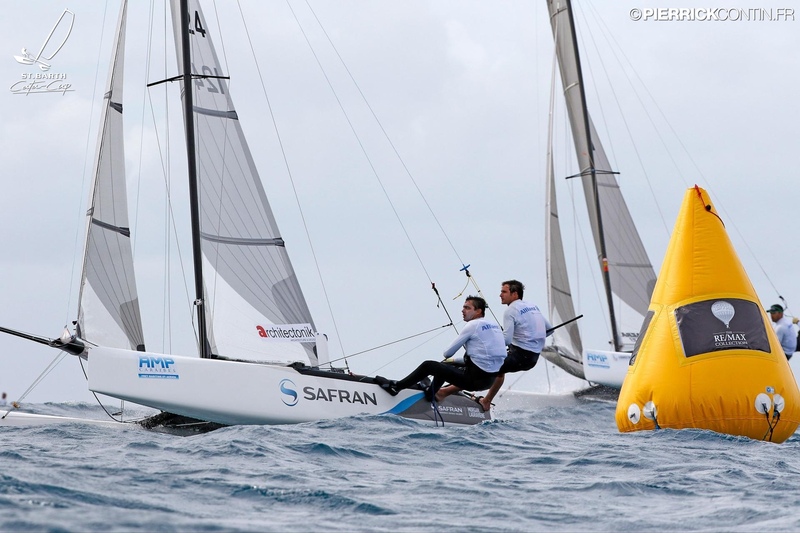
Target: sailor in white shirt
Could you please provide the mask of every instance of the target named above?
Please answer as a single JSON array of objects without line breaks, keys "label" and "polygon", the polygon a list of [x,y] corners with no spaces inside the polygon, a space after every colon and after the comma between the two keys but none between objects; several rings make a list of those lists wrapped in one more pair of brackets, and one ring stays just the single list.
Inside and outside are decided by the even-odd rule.
[{"label": "sailor in white shirt", "polygon": [[542,314],[537,306],[523,300],[524,285],[515,279],[502,282],[500,297],[502,304],[508,305],[503,318],[505,344],[508,345],[508,355],[500,371],[498,376],[485,397],[479,399],[482,408],[486,411],[490,409],[492,400],[503,385],[505,374],[511,372],[527,371],[533,368],[538,361],[539,355],[544,346],[546,336],[552,335],[552,326]]},{"label": "sailor in white shirt", "polygon": [[791,319],[784,316],[784,308],[776,303],[768,309],[772,322],[775,323],[774,328],[780,343],[787,358],[789,360],[797,349],[797,336]]},{"label": "sailor in white shirt", "polygon": [[506,352],[502,332],[498,325],[484,318],[486,303],[482,297],[468,296],[462,308],[462,317],[467,324],[457,338],[444,352],[444,358],[450,358],[463,346],[466,351],[463,366],[427,360],[402,380],[392,381],[380,376],[375,376],[375,382],[394,396],[402,389],[411,387],[428,376],[433,376],[432,384],[426,391],[426,397],[431,401],[435,396],[438,401],[448,394],[436,394],[446,381],[455,386],[450,393],[459,389],[476,390],[484,390],[491,386],[506,357]]}]

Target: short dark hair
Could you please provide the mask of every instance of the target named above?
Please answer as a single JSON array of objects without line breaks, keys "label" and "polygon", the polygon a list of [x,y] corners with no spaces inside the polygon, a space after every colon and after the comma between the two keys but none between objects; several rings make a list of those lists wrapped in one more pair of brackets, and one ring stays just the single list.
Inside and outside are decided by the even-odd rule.
[{"label": "short dark hair", "polygon": [[475,296],[469,295],[465,301],[470,301],[475,308],[479,310],[485,315],[485,311],[487,307],[486,301],[483,297]]},{"label": "short dark hair", "polygon": [[517,293],[519,299],[523,299],[524,291],[524,287],[523,283],[517,280],[513,280],[503,281],[501,285],[508,285],[509,288],[509,292],[513,293]]}]

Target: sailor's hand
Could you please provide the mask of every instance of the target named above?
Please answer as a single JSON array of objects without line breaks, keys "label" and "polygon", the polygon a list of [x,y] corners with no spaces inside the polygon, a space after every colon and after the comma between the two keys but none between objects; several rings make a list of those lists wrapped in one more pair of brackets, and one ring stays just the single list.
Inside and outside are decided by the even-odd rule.
[{"label": "sailor's hand", "polygon": [[798,324],[799,321],[800,323],[800,318],[796,317],[793,317],[792,320],[793,324]]}]

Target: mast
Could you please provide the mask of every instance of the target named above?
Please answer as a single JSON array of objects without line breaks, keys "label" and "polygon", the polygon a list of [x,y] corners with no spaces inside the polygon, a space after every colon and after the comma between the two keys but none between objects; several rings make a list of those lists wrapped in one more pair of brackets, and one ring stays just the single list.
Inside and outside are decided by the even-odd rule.
[{"label": "mast", "polygon": [[589,169],[594,197],[596,217],[598,228],[603,281],[608,305],[613,339],[614,351],[621,351],[621,347],[612,296],[612,292],[604,232],[603,228],[597,180],[597,174],[594,162],[594,151],[589,123],[589,116],[586,102],[583,79],[571,2],[571,0],[566,0],[567,10],[571,29],[571,38],[575,55],[578,82],[581,90],[579,91],[588,148],[587,153],[589,160]]},{"label": "mast", "polygon": [[193,88],[189,27],[190,29],[190,17],[188,9],[188,0],[180,0],[182,59],[182,73],[184,93],[184,108],[185,122],[191,219],[191,226],[195,288],[195,306],[197,310],[199,351],[201,358],[212,358],[207,337],[207,328],[205,312],[205,306],[200,228],[199,201],[195,144],[195,134],[192,86]]}]

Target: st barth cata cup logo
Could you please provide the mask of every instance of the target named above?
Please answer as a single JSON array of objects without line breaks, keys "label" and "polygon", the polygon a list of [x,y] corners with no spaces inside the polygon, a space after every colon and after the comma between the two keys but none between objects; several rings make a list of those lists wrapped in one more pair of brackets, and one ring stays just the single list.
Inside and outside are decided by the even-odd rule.
[{"label": "st barth cata cup logo", "polygon": [[54,93],[64,95],[68,92],[74,91],[72,84],[67,81],[67,73],[50,72],[53,60],[65,45],[71,33],[75,19],[75,14],[65,8],[46,37],[42,45],[34,55],[28,48],[22,48],[21,55],[14,55],[14,60],[23,65],[34,67],[34,72],[23,72],[20,79],[11,85],[10,91],[15,94],[26,95],[44,93]]},{"label": "st barth cata cup logo", "polygon": [[[37,65],[43,72],[50,71],[51,65],[48,61],[52,60],[65,44],[71,33],[75,18],[75,14],[67,9],[65,9],[56,22],[36,55],[31,54],[27,48],[22,48],[22,55],[14,57],[16,61],[24,65]],[[63,34],[63,38],[57,37]]]}]

